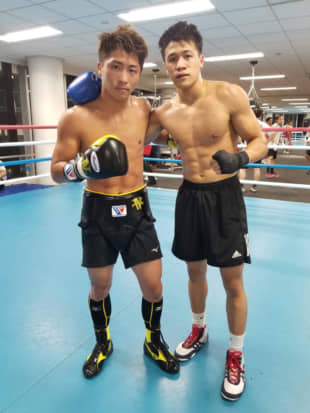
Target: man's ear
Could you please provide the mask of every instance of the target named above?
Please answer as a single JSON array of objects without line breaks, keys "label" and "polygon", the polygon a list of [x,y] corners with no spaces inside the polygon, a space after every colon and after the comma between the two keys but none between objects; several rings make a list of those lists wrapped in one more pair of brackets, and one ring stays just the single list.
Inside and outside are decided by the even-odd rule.
[{"label": "man's ear", "polygon": [[204,62],[204,56],[202,55],[200,55],[200,68],[203,68]]},{"label": "man's ear", "polygon": [[100,62],[97,62],[97,68],[98,76],[101,77],[102,77],[101,68],[102,67]]}]

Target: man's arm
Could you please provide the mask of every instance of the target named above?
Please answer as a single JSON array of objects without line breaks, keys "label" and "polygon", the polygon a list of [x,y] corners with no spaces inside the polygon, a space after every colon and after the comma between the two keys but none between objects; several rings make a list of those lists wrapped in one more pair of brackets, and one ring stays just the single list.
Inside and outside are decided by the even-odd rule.
[{"label": "man's arm", "polygon": [[59,183],[67,181],[80,181],[84,179],[102,179],[124,175],[128,172],[128,161],[126,147],[116,135],[107,135],[97,138],[83,154],[80,158],[76,158],[76,154],[80,151],[81,142],[80,137],[80,125],[82,121],[76,114],[74,108],[66,113],[59,123],[58,132],[58,137],[52,160],[51,171],[53,179]]},{"label": "man's arm", "polygon": [[230,174],[236,172],[243,166],[250,162],[253,162],[262,158],[267,154],[267,144],[256,118],[249,105],[248,97],[239,86],[231,84],[227,84],[226,88],[222,92],[222,97],[228,106],[231,114],[231,120],[232,126],[238,136],[247,141],[247,146],[244,151],[236,153],[230,153],[225,150],[219,150],[213,156],[212,154],[211,166],[217,174]]},{"label": "man's arm", "polygon": [[150,115],[148,126],[146,133],[145,142],[144,141],[145,146],[152,142],[163,143],[167,143],[165,142],[156,141],[163,129],[159,121],[156,110],[151,110]]},{"label": "man's arm", "polygon": [[168,131],[161,126],[161,125],[158,118],[158,109],[154,109],[151,113],[145,141],[145,145],[149,144],[151,142],[158,143],[156,144],[168,145],[172,147],[176,147],[177,145],[175,141]]},{"label": "man's arm", "polygon": [[64,168],[67,162],[75,158],[76,154],[80,151],[80,139],[78,133],[76,129],[75,115],[72,110],[68,110],[63,116],[60,121],[58,125],[57,136],[57,141],[53,152],[51,166],[51,174],[53,179],[58,183],[62,183],[67,181],[64,174]]},{"label": "man's arm", "polygon": [[254,114],[250,107],[247,95],[245,93],[238,85],[229,85],[228,93],[232,107],[232,113],[231,117],[232,121],[232,125],[237,134],[243,139],[247,141],[247,146],[245,150],[249,157],[249,162],[253,162],[262,158],[265,156],[268,150],[266,140]]}]

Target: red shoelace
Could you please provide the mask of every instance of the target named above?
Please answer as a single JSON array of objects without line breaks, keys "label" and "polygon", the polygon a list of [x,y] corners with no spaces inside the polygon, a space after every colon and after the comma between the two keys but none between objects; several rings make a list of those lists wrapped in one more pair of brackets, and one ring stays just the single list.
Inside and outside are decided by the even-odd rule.
[{"label": "red shoelace", "polygon": [[196,342],[200,334],[203,327],[199,327],[195,325],[193,325],[192,328],[192,330],[190,334],[187,338],[185,342],[184,343],[184,347],[189,347],[195,342]]},{"label": "red shoelace", "polygon": [[240,364],[242,356],[242,353],[239,351],[232,351],[228,350],[228,356],[226,362],[226,369],[228,369],[228,379],[230,382],[235,384],[239,382],[239,376],[240,374],[243,370]]}]

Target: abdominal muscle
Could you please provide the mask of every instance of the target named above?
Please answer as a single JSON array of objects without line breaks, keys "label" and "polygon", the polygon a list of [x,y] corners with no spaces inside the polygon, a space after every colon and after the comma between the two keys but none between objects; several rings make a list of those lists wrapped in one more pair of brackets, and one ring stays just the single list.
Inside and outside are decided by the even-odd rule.
[{"label": "abdominal muscle", "polygon": [[[183,161],[183,170],[184,178],[192,182],[199,183],[206,183],[220,181],[228,178],[234,175],[236,173],[230,174],[216,174],[214,170],[211,168],[211,164],[212,156],[215,152],[224,148],[213,147],[199,146],[194,147],[188,147],[181,152],[181,156]],[[229,147],[225,149],[230,152],[234,152],[233,148],[227,145]]]},{"label": "abdominal muscle", "polygon": [[112,195],[120,195],[129,193],[141,188],[144,186],[143,171],[143,167],[142,152],[141,155],[138,159],[131,160],[129,157],[129,166],[128,173],[125,175],[117,177],[102,179],[88,179],[86,188],[90,191],[103,194]]}]

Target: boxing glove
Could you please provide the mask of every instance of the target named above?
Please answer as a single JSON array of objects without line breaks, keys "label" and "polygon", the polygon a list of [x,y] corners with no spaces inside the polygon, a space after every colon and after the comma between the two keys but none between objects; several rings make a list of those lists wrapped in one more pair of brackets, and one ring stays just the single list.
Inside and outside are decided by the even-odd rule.
[{"label": "boxing glove", "polygon": [[125,146],[115,135],[107,135],[100,138],[91,145],[80,158],[72,160],[65,164],[64,169],[64,175],[67,180],[72,181],[80,181],[84,179],[101,179],[124,175],[128,172],[128,160]]},{"label": "boxing glove", "polygon": [[238,170],[249,162],[249,158],[248,154],[244,151],[236,153],[230,153],[224,150],[220,150],[215,153],[212,157],[212,158],[216,160],[220,167],[222,173],[225,174],[229,174],[234,172]]},{"label": "boxing glove", "polygon": [[96,99],[100,95],[101,87],[101,78],[96,76],[95,72],[89,71],[84,73],[77,77],[74,81],[70,83],[69,87],[67,88],[67,92],[69,96],[76,105],[81,105]]}]

